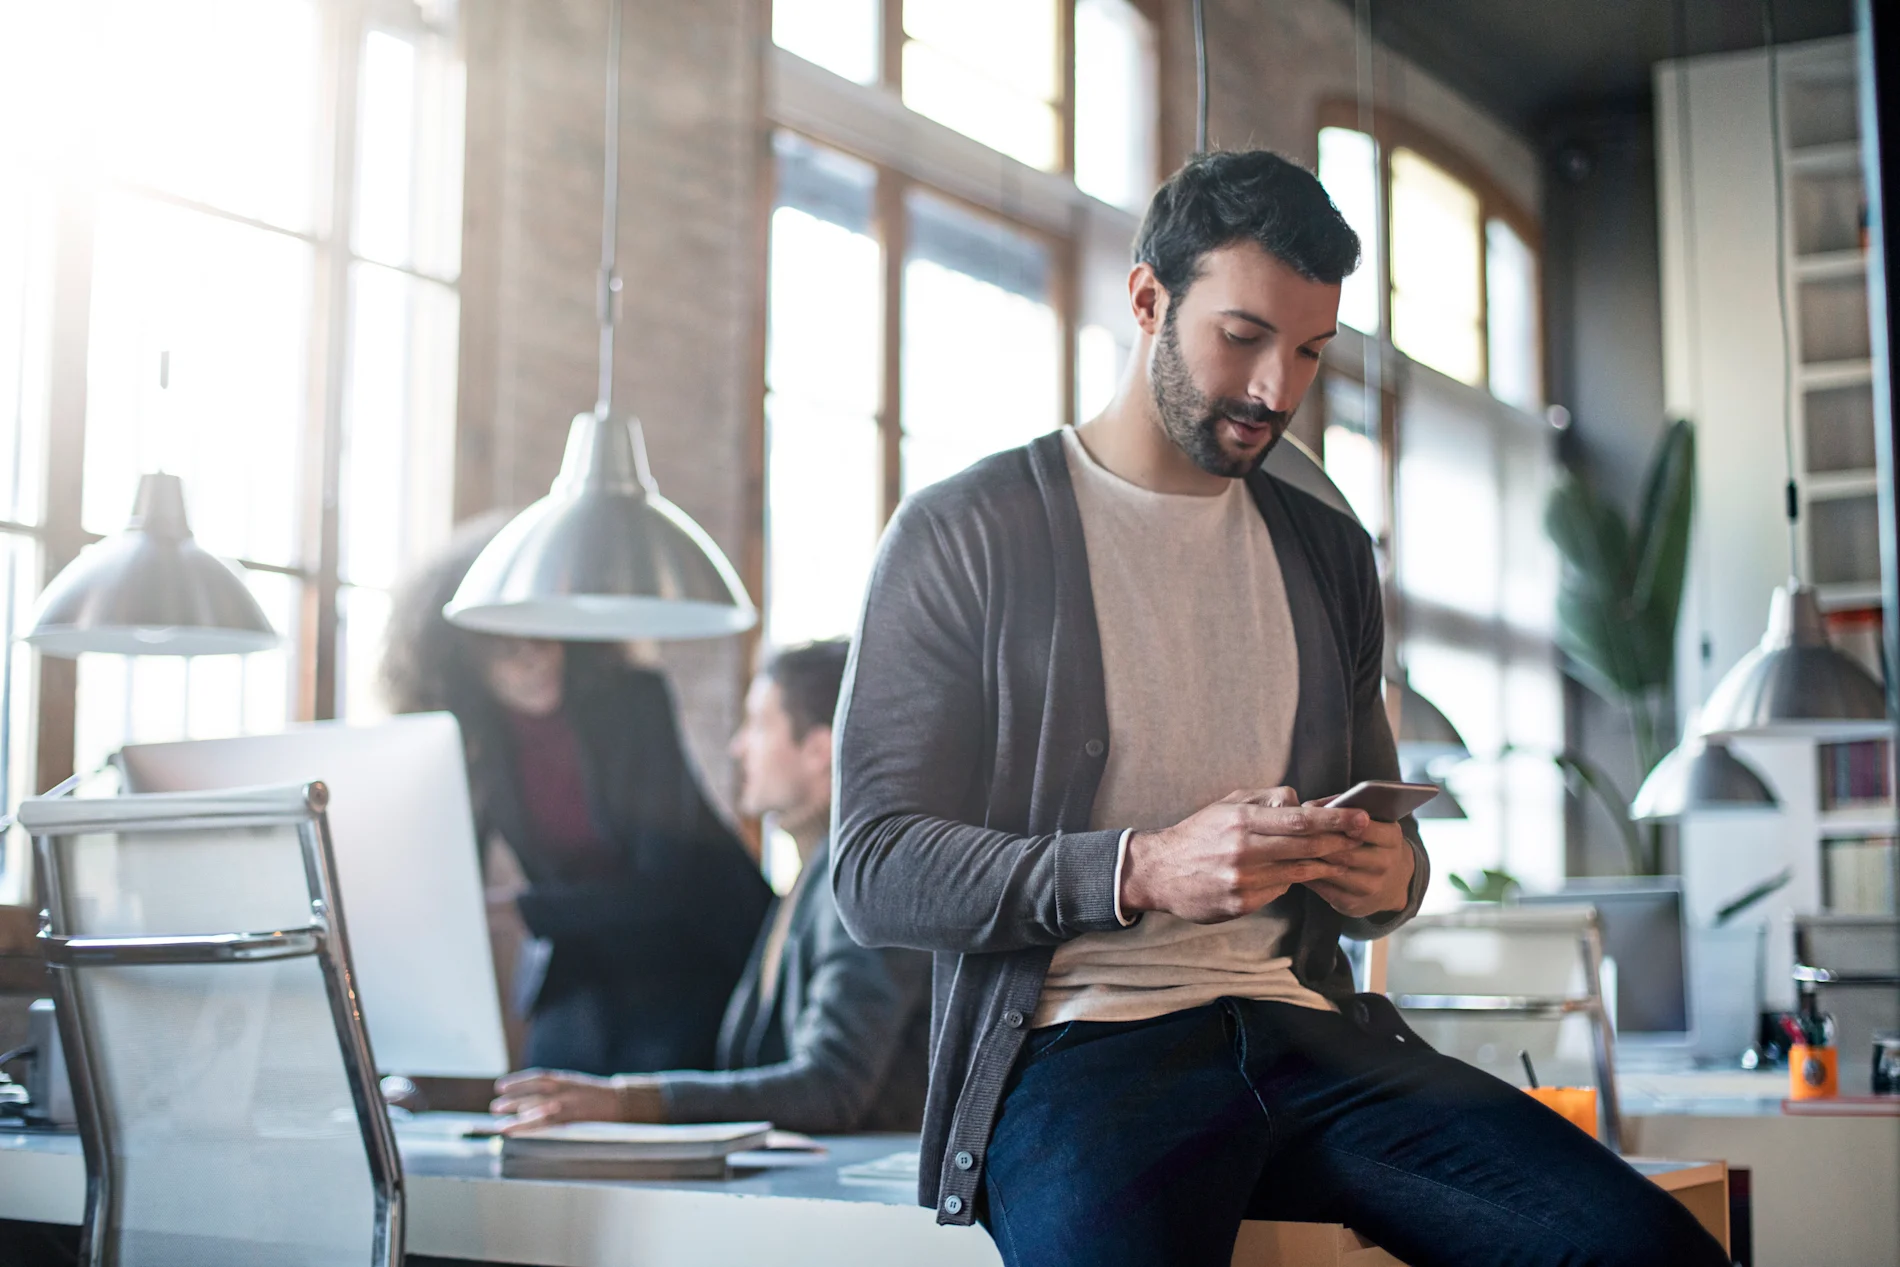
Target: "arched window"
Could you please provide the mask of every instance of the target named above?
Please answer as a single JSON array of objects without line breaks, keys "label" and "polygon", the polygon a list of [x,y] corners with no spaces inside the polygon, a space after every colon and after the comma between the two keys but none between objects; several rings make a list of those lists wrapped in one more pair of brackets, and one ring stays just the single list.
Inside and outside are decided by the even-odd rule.
[{"label": "arched window", "polygon": [[1319,139],[1319,177],[1366,246],[1365,264],[1344,286],[1340,319],[1363,333],[1385,336],[1405,356],[1469,385],[1488,388],[1498,399],[1530,412],[1541,408],[1543,384],[1536,233],[1532,220],[1470,162],[1420,129],[1382,112],[1369,135],[1353,119],[1352,107],[1343,104],[1322,109]]}]

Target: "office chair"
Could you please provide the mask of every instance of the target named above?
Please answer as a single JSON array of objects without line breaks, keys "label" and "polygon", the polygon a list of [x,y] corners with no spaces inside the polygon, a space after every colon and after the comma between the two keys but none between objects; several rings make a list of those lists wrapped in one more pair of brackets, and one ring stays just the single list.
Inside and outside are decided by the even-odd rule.
[{"label": "office chair", "polygon": [[1544,1085],[1558,1085],[1580,1075],[1591,1079],[1598,1090],[1600,1139],[1613,1150],[1621,1151],[1622,1124],[1614,1074],[1614,1037],[1604,999],[1600,924],[1596,910],[1588,905],[1522,907],[1474,905],[1455,912],[1419,916],[1385,938],[1385,990],[1421,1037],[1438,1049],[1511,1081],[1522,1082],[1518,1052],[1531,1053]]},{"label": "office chair", "polygon": [[81,1260],[93,1267],[366,1267],[400,1267],[403,1256],[403,1192],[400,1162],[360,1012],[329,843],[323,784],[219,792],[27,800],[18,815],[34,839],[46,902],[40,935],[50,964],[89,1178]]}]

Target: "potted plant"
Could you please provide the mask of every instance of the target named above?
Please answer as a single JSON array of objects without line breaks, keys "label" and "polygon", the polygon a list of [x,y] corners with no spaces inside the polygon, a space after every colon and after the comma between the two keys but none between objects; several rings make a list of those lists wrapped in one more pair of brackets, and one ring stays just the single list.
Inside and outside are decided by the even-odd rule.
[{"label": "potted plant", "polygon": [[[1674,745],[1673,696],[1676,640],[1693,515],[1695,442],[1693,425],[1685,418],[1667,426],[1649,463],[1635,519],[1629,521],[1579,470],[1566,471],[1546,506],[1545,527],[1564,560],[1557,610],[1557,637],[1572,676],[1626,716],[1641,774],[1646,776]],[[1595,794],[1619,829],[1631,875],[1657,874],[1661,866],[1661,825],[1636,823],[1629,815],[1629,798],[1598,762],[1569,750],[1556,758],[1578,793]]]}]

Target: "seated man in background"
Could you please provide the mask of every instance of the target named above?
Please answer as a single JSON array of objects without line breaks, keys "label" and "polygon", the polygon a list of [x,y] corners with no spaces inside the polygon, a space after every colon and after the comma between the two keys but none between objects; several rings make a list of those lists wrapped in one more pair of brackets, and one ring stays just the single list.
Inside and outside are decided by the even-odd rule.
[{"label": "seated man in background", "polygon": [[773,816],[796,843],[803,867],[793,888],[768,912],[720,1028],[715,1071],[680,1070],[605,1078],[564,1071],[526,1070],[499,1079],[491,1111],[512,1116],[509,1132],[573,1119],[666,1122],[767,1120],[788,1129],[817,1133],[916,1129],[921,1121],[927,1060],[929,957],[911,950],[865,950],[847,934],[834,908],[828,861],[832,773],[832,720],[849,647],[845,640],[832,640],[788,649],[774,658],[753,682],[731,751],[742,771],[741,808],[748,814]]}]

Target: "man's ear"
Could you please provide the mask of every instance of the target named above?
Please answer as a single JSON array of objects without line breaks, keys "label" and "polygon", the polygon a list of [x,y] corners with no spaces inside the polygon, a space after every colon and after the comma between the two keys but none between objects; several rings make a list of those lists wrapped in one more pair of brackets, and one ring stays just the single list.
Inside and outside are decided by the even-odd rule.
[{"label": "man's ear", "polygon": [[814,725],[799,742],[800,755],[809,762],[816,762],[822,760],[828,764],[832,758],[833,742],[833,728],[829,725]]},{"label": "man's ear", "polygon": [[1156,276],[1151,266],[1145,262],[1136,264],[1131,271],[1128,281],[1131,311],[1141,331],[1152,336],[1157,332],[1165,316],[1169,295]]}]

